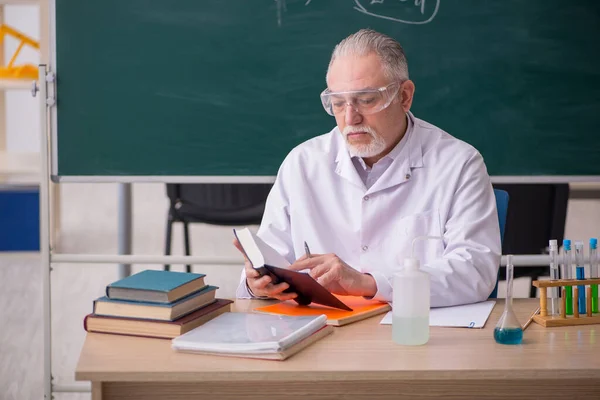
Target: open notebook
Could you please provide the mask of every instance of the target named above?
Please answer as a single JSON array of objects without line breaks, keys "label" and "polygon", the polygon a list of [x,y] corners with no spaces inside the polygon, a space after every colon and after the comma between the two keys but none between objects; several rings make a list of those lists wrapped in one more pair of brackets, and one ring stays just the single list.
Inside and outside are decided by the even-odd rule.
[{"label": "open notebook", "polygon": [[[430,308],[430,326],[453,327],[483,328],[493,309],[496,302],[490,300],[472,304],[448,307]],[[392,310],[381,320],[381,324],[392,324]]]},{"label": "open notebook", "polygon": [[298,296],[294,301],[300,304],[306,305],[314,303],[349,311],[353,310],[341,301],[307,273],[294,271],[289,269],[290,263],[281,255],[266,243],[259,237],[247,228],[243,229],[233,229],[234,234],[240,243],[246,256],[256,270],[263,275],[270,275],[272,279],[273,283],[284,282],[289,283],[289,288],[284,292],[295,292]]}]

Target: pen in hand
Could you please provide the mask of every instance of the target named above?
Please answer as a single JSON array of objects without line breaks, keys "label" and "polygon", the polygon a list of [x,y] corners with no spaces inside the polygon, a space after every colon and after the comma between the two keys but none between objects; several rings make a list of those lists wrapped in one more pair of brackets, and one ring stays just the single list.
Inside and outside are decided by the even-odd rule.
[{"label": "pen in hand", "polygon": [[307,241],[304,241],[304,245],[306,257],[309,258],[311,257],[310,249],[309,248],[306,242]]}]

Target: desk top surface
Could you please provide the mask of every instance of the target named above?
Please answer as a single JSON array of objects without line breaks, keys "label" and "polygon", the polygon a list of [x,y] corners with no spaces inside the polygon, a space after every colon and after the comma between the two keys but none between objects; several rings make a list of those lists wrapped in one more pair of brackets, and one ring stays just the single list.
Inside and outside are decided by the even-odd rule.
[{"label": "desk top surface", "polygon": [[[484,379],[505,378],[522,379],[591,378],[600,379],[600,348],[597,343],[600,330],[598,325],[544,328],[533,322],[525,332],[523,345],[513,346],[497,344],[493,338],[493,330],[503,310],[504,302],[500,298],[483,329],[431,327],[430,341],[424,346],[401,346],[392,342],[392,325],[380,325],[381,315],[341,327],[336,327],[334,332],[285,361],[260,360],[178,353],[170,348],[170,340],[132,337],[88,332],[76,370],[76,380],[105,381],[181,381],[282,380],[415,379]],[[538,306],[538,299],[514,299],[514,311],[522,324]],[[267,302],[236,300],[234,311],[248,311]]]}]

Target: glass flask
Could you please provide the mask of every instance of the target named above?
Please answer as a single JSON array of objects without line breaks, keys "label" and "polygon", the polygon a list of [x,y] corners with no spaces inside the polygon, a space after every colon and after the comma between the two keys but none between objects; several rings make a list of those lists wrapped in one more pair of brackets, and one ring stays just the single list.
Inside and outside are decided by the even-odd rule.
[{"label": "glass flask", "polygon": [[523,333],[522,327],[515,315],[512,307],[513,289],[513,274],[514,268],[512,260],[512,255],[507,255],[506,278],[506,291],[505,308],[494,330],[494,338],[497,343],[509,345],[520,344],[522,343]]}]

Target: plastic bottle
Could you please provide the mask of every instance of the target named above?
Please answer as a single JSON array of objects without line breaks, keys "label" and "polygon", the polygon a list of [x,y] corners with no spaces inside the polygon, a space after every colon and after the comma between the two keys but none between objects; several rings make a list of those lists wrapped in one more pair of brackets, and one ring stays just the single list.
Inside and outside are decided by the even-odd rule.
[{"label": "plastic bottle", "polygon": [[421,270],[419,260],[415,258],[406,258],[404,264],[404,268],[394,276],[393,287],[392,330],[392,335],[394,342],[403,345],[422,345],[428,342],[429,338],[430,285],[430,279],[429,274]]}]

